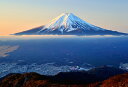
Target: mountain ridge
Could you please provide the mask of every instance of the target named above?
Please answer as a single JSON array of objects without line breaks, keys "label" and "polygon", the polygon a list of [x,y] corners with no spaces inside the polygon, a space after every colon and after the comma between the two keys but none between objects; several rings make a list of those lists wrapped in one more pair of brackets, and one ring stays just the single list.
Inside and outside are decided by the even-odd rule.
[{"label": "mountain ridge", "polygon": [[[95,68],[95,70],[93,70],[93,73],[83,71],[65,72],[60,72],[59,74],[52,76],[41,75],[37,73],[31,72],[32,73],[28,73],[18,74],[19,73],[14,74],[10,74],[5,77],[1,79],[0,80],[0,87],[70,87],[68,86],[73,87],[107,87],[107,86],[106,82],[107,83],[109,82],[110,84],[109,80],[113,80],[113,77],[111,76],[115,76],[114,78],[120,74],[121,74],[121,77],[125,72],[127,77],[128,76],[127,72],[123,70],[112,67],[104,66],[103,67]],[[97,72],[97,71],[101,71],[102,69],[102,72],[100,73],[102,73],[100,77],[99,76]],[[119,81],[118,79],[116,80],[115,78],[116,83],[120,82]],[[108,77],[106,78],[104,78],[104,75]],[[123,77],[122,77],[122,81],[124,81]],[[111,77],[112,77],[112,79],[108,79]],[[102,84],[103,86],[99,86]],[[105,83],[106,86],[104,86]],[[110,73],[112,74],[107,74]],[[126,77],[125,79],[127,79]],[[107,81],[104,81],[105,80]],[[112,83],[111,84],[112,86]]]},{"label": "mountain ridge", "polygon": [[25,31],[14,34],[15,35],[128,35],[125,33],[119,32],[105,29],[98,27],[87,22],[74,15],[73,13],[64,13],[54,19],[49,23],[45,25],[35,28]]}]

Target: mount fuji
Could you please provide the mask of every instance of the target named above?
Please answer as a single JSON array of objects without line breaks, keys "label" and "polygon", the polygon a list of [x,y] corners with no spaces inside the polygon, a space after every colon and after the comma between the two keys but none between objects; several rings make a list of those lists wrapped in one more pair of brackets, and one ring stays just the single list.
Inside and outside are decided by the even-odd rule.
[{"label": "mount fuji", "polygon": [[42,26],[35,28],[25,31],[14,34],[16,35],[128,35],[125,33],[119,32],[105,29],[101,28],[86,22],[86,21],[83,20],[71,13],[64,13],[62,14],[56,18],[54,19],[49,23],[43,26]]}]

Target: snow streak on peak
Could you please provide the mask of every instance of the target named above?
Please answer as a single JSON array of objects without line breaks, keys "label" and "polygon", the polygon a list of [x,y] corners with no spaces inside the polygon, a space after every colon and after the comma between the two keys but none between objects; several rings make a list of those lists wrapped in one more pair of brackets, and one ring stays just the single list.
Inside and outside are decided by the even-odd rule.
[{"label": "snow streak on peak", "polygon": [[88,23],[76,16],[72,13],[64,13],[62,14],[56,18],[52,20],[49,24],[45,25],[41,31],[40,32],[44,30],[44,29],[48,29],[49,31],[53,31],[57,29],[59,29],[57,30],[63,33],[64,31],[68,32],[82,28],[81,29],[89,30],[89,27],[95,27],[95,30],[99,30],[100,28],[94,26]]},{"label": "snow streak on peak", "polygon": [[49,27],[54,28],[55,26],[58,27],[63,25],[64,27],[65,25],[65,29],[66,28],[72,24],[76,22],[84,23],[88,24],[90,24],[86,22],[76,16],[72,13],[64,13],[62,14],[56,18],[51,21],[47,26],[46,24],[47,29]]}]

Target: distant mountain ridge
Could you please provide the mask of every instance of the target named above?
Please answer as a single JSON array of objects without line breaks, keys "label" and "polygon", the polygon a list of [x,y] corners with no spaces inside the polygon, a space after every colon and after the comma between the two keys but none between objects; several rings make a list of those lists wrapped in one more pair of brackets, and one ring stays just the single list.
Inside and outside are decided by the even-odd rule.
[{"label": "distant mountain ridge", "polygon": [[[54,76],[46,76],[35,73],[16,74],[10,74],[3,78],[1,78],[0,83],[0,87],[107,87],[107,84],[106,84],[108,81],[103,82],[103,80],[109,79],[108,78],[119,74],[123,74],[127,72],[123,70],[117,68],[104,66],[105,67],[102,67],[96,68],[88,72],[83,71],[79,72],[62,72]],[[101,84],[104,85],[104,82],[106,86],[100,86]],[[122,77],[122,82],[123,80],[123,78],[127,79],[126,77]],[[118,81],[115,78],[116,83],[118,83]],[[104,76],[108,76],[106,77],[104,79]],[[112,86],[114,87],[119,87],[117,86]],[[128,76],[128,74],[125,75]],[[111,80],[110,78],[109,80]],[[112,85],[112,83],[110,84]],[[109,85],[108,87],[110,87]]]},{"label": "distant mountain ridge", "polygon": [[46,25],[35,28],[25,31],[14,34],[16,35],[128,35],[125,33],[119,32],[105,29],[101,28],[86,22],[86,21],[83,20],[71,13],[64,13],[62,14],[56,18],[51,21],[51,22]]}]

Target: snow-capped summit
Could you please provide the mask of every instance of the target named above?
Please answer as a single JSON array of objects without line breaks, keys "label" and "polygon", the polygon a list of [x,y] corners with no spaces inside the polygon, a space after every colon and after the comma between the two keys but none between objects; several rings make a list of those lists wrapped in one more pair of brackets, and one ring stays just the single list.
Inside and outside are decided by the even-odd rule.
[{"label": "snow-capped summit", "polygon": [[121,35],[126,33],[122,33],[114,31],[108,30],[98,27],[86,22],[86,21],[83,20],[71,13],[64,13],[62,14],[56,18],[54,19],[49,23],[43,26],[36,28],[26,31],[20,33],[16,33],[16,35],[27,35],[29,34],[34,35],[43,34],[47,35],[50,34],[54,35],[52,34],[67,35]]},{"label": "snow-capped summit", "polygon": [[[78,29],[89,30],[91,26],[92,27],[96,27],[95,26],[88,23],[74,15],[75,14],[69,13],[64,13],[62,14],[56,18],[52,20],[49,24],[45,25],[41,30],[41,31],[38,32],[40,32],[44,30],[47,29],[49,29],[49,31],[53,31],[57,29],[59,30],[57,31],[60,31],[63,35],[64,30],[66,32],[70,32]],[[97,27],[92,29],[96,30],[105,30]]]}]

